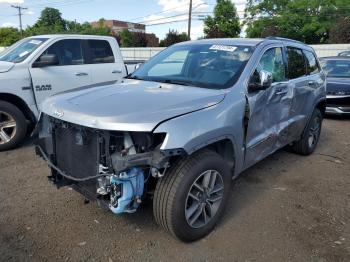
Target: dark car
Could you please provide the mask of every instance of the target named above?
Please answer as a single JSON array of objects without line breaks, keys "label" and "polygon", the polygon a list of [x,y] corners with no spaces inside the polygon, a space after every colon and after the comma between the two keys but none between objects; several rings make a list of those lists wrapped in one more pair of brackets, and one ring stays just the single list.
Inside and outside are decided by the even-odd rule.
[{"label": "dark car", "polygon": [[350,50],[348,51],[344,51],[339,53],[338,56],[350,56]]},{"label": "dark car", "polygon": [[327,104],[326,113],[331,114],[346,115],[350,115],[350,57],[342,56],[336,56],[334,57],[327,57],[320,59],[323,68],[327,76],[327,87],[326,85],[327,93]]}]

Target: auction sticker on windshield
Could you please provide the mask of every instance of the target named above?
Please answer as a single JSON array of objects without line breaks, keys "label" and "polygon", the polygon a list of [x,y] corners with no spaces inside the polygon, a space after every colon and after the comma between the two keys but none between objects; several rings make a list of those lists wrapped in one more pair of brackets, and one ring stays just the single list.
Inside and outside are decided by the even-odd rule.
[{"label": "auction sticker on windshield", "polygon": [[31,40],[29,43],[31,44],[38,45],[42,43],[42,41],[38,40]]},{"label": "auction sticker on windshield", "polygon": [[208,49],[212,50],[225,51],[229,52],[233,52],[238,48],[234,46],[222,45],[213,45]]}]

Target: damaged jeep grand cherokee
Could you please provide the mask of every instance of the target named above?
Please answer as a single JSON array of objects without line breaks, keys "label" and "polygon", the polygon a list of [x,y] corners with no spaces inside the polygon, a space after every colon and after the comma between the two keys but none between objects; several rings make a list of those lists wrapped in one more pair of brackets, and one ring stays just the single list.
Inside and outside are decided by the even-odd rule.
[{"label": "damaged jeep grand cherokee", "polygon": [[279,38],[260,39],[223,39],[194,41],[177,44],[156,55],[120,83],[81,88],[73,92],[62,93],[46,100],[42,106],[41,117],[36,131],[38,135],[37,153],[46,160],[52,170],[50,180],[59,187],[70,185],[87,199],[93,201],[117,214],[136,212],[146,198],[153,199],[154,216],[157,223],[183,241],[193,241],[205,236],[214,228],[224,211],[225,205],[230,199],[230,182],[246,169],[282,147],[289,146],[297,153],[307,156],[314,151],[320,136],[322,120],[325,109],[325,77],[313,49],[297,41]]}]

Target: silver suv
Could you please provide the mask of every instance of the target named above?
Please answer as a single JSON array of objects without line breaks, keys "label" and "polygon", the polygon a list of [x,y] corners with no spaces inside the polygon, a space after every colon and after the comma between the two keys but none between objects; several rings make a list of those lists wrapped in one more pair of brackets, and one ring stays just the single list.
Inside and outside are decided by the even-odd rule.
[{"label": "silver suv", "polygon": [[210,232],[223,214],[226,202],[230,199],[230,182],[243,171],[277,150],[288,145],[297,153],[307,156],[314,151],[320,136],[322,120],[326,105],[325,78],[313,49],[297,41],[279,38],[261,39],[222,39],[194,41],[173,45],[148,61],[121,83],[83,88],[51,97],[43,103],[41,117],[37,130],[38,136],[37,153],[47,161],[52,170],[51,181],[59,187],[69,185],[84,195],[86,199],[96,201],[116,214],[136,212],[140,204],[148,197],[153,198],[154,217],[157,223],[183,241],[197,240]]}]

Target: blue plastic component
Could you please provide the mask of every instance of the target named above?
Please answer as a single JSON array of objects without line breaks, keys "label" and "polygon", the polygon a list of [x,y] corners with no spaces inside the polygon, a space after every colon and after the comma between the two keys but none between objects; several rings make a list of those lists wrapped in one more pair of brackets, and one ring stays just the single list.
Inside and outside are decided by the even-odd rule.
[{"label": "blue plastic component", "polygon": [[136,211],[141,201],[141,197],[143,193],[144,189],[144,171],[140,168],[134,167],[128,171],[120,173],[119,176],[115,175],[110,177],[111,189],[112,187],[111,196],[111,201],[110,208],[112,212],[116,214],[120,214],[125,212],[132,213]]}]

